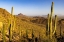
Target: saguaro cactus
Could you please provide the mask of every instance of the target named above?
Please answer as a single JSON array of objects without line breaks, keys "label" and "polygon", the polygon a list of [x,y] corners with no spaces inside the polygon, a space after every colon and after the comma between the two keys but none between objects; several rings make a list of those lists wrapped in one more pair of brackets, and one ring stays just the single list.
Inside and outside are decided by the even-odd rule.
[{"label": "saguaro cactus", "polygon": [[11,42],[11,18],[10,17],[8,21],[8,25],[9,35],[9,42]]},{"label": "saguaro cactus", "polygon": [[50,20],[50,39],[52,39],[52,20],[53,8],[54,3],[52,1],[51,9]]},{"label": "saguaro cactus", "polygon": [[3,42],[6,42],[5,33],[5,28],[3,23],[3,25],[2,35],[3,37]]},{"label": "saguaro cactus", "polygon": [[52,2],[51,10],[51,14],[49,15],[48,13],[48,24],[47,29],[49,30],[47,30],[50,37],[48,38],[52,39],[52,37],[55,33],[56,31],[56,27],[57,19],[57,15],[55,15],[55,21],[54,28],[54,32],[52,29],[52,19],[53,9],[54,3]]},{"label": "saguaro cactus", "polygon": [[50,20],[50,16],[49,13],[47,18],[49,19],[47,19],[46,30],[46,36],[50,35],[49,34],[49,33],[50,29],[49,31],[50,27],[49,29],[50,23],[49,24]]},{"label": "saguaro cactus", "polygon": [[9,41],[12,42],[12,30],[13,32],[12,23],[12,16],[13,12],[13,8],[12,6],[11,15],[11,27],[9,29],[9,34],[10,38],[9,36]]}]

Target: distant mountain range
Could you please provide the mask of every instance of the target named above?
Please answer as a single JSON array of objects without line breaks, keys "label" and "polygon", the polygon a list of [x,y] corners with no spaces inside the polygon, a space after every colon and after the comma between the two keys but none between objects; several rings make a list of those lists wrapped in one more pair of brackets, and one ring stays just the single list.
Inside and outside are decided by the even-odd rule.
[{"label": "distant mountain range", "polygon": [[[47,20],[47,15],[37,16],[27,16],[20,13],[21,14],[15,15],[22,20],[34,23],[39,24],[45,24],[46,26]],[[63,20],[63,16],[57,16],[57,21],[61,20],[62,18]],[[53,22],[55,18],[53,15]]]}]

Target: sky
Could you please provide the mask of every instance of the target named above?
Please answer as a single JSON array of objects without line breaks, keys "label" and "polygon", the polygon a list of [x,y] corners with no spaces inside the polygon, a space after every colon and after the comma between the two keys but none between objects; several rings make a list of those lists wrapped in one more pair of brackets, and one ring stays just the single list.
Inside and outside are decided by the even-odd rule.
[{"label": "sky", "polygon": [[4,8],[5,9],[9,12],[11,12],[11,8],[13,5],[14,9],[14,15],[16,15],[20,13],[24,14],[25,15],[31,16],[42,15],[46,15],[51,12],[51,5],[52,1],[54,2],[54,14],[59,15],[64,15],[64,0],[5,0],[0,0],[0,8]]}]

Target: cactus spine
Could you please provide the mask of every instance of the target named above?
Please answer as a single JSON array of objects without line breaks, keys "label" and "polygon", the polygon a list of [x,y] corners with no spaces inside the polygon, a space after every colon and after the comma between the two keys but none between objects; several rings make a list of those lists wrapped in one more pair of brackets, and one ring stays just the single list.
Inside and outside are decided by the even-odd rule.
[{"label": "cactus spine", "polygon": [[12,24],[12,16],[13,12],[13,8],[12,6],[11,15],[11,27],[9,29],[9,34],[10,36],[9,41],[12,42],[12,29],[13,31]]},{"label": "cactus spine", "polygon": [[2,32],[3,38],[3,42],[6,42],[5,33],[5,28],[3,23],[3,28]]}]

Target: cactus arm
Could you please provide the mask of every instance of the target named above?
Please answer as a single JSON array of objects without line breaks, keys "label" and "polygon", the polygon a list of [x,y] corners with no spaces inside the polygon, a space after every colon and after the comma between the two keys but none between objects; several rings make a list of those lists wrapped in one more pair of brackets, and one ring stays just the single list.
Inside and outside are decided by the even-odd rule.
[{"label": "cactus arm", "polygon": [[49,26],[50,22],[49,24],[50,20],[50,18],[49,20],[50,16],[49,13],[47,18],[49,19],[47,19],[46,28],[46,36],[50,35],[49,34],[49,28],[50,30]]},{"label": "cactus arm", "polygon": [[55,15],[55,22],[53,34],[54,35],[56,31],[56,27],[57,19],[57,15]]},{"label": "cactus arm", "polygon": [[49,24],[50,20],[49,22],[50,19],[50,15],[48,13],[48,33],[49,35],[49,31],[50,27],[49,29],[50,22]]}]

